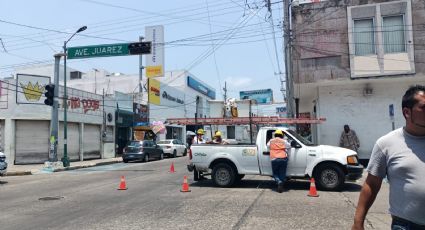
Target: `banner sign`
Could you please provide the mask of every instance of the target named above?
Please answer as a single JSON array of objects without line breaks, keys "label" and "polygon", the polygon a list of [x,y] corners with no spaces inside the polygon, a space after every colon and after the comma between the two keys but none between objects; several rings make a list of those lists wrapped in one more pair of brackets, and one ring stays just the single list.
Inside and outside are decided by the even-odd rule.
[{"label": "banner sign", "polygon": [[183,105],[185,104],[184,97],[185,99],[185,95],[183,92],[176,89],[172,87],[170,87],[166,84],[154,79],[149,79],[149,103],[157,105],[166,106],[176,106]]},{"label": "banner sign", "polygon": [[145,27],[145,41],[152,41],[151,53],[146,56],[146,73],[145,73],[148,78],[153,77],[164,77],[164,27],[160,25],[157,26],[151,26]]},{"label": "banner sign", "polygon": [[160,82],[157,80],[150,78],[147,80],[149,81],[148,98],[149,103],[157,105],[160,105]]},{"label": "banner sign", "polygon": [[25,74],[17,74],[16,87],[16,104],[44,104],[45,96],[44,98],[45,86],[50,83],[50,77],[46,76],[33,75]]},{"label": "banner sign", "polygon": [[287,111],[286,107],[276,107],[276,114],[280,114],[278,115],[282,114],[286,114],[287,112]]},{"label": "banner sign", "polygon": [[[86,114],[87,115],[103,116],[103,111],[102,96],[97,94],[91,93],[77,89],[73,88],[67,88],[67,93],[68,99],[65,106],[63,99],[58,99],[59,107],[59,112],[63,111],[64,107],[67,106],[67,112],[70,113]],[[63,91],[63,87],[60,87],[59,92],[59,98],[63,98],[64,98]]]},{"label": "banner sign", "polygon": [[146,105],[141,104],[137,103],[133,103],[134,119],[134,126],[149,126],[148,117],[148,106]]},{"label": "banner sign", "polygon": [[240,99],[242,100],[251,99],[255,101],[256,101],[257,104],[271,104],[273,101],[273,93],[272,89],[264,89],[262,90],[242,91],[240,91]]},{"label": "banner sign", "polygon": [[211,87],[206,86],[193,78],[189,76],[187,78],[187,85],[191,88],[205,95],[214,100],[216,99],[216,94],[215,90],[210,88]]}]

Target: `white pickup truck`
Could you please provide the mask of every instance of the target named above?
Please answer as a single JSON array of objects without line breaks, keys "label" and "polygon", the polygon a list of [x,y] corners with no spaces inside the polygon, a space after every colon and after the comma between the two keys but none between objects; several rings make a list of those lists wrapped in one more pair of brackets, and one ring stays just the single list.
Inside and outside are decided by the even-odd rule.
[{"label": "white pickup truck", "polygon": [[188,171],[194,171],[194,181],[198,180],[198,172],[205,174],[211,173],[212,180],[216,186],[223,187],[228,187],[240,180],[246,175],[259,175],[272,176],[271,162],[269,156],[270,153],[266,144],[271,139],[273,134],[277,129],[281,129],[285,134],[291,144],[291,149],[288,155],[289,159],[287,169],[287,178],[315,178],[316,186],[322,190],[340,190],[344,184],[346,179],[355,180],[361,177],[363,172],[363,166],[358,163],[358,158],[357,153],[351,150],[338,147],[323,145],[315,145],[306,140],[294,131],[283,127],[264,127],[259,130],[255,146],[243,144],[231,145],[195,144],[191,146],[189,153],[189,160]]}]

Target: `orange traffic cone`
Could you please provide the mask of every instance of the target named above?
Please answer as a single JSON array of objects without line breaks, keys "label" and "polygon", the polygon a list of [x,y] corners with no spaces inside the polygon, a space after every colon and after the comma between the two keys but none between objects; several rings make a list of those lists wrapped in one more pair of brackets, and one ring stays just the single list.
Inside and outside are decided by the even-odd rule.
[{"label": "orange traffic cone", "polygon": [[184,180],[182,185],[182,189],[179,191],[184,192],[191,192],[191,189],[190,191],[189,186],[187,180],[187,176],[184,176]]},{"label": "orange traffic cone", "polygon": [[169,173],[175,173],[174,165],[172,161],[170,168]]},{"label": "orange traffic cone", "polygon": [[316,185],[315,187],[315,182],[314,178],[311,178],[310,183],[310,189],[308,195],[308,196],[313,197],[318,197],[319,195],[317,194]]},{"label": "orange traffic cone", "polygon": [[127,189],[126,184],[124,176],[121,176],[120,184],[118,190],[127,190],[128,188]]}]

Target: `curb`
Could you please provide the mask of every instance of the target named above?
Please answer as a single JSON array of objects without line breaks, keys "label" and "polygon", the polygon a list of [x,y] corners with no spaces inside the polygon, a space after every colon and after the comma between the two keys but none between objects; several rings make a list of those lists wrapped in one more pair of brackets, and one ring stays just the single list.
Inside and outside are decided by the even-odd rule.
[{"label": "curb", "polygon": [[53,172],[57,172],[73,170],[84,168],[88,168],[97,166],[108,165],[123,162],[119,160],[116,161],[100,162],[87,165],[83,165],[71,166],[64,168],[59,168],[54,170]]},{"label": "curb", "polygon": [[[111,161],[94,163],[86,165],[81,165],[71,166],[64,168],[58,168],[53,170],[52,172],[59,172],[73,170],[84,168],[86,168],[98,166],[108,165],[122,162],[122,160],[113,160],[115,161]],[[32,175],[34,174],[30,171],[11,171],[13,172],[8,172],[4,175],[7,176],[19,176]],[[40,172],[42,170],[41,168]]]},{"label": "curb", "polygon": [[8,172],[4,175],[7,176],[21,176],[28,175],[32,175],[32,172],[30,171],[14,171],[12,172]]}]

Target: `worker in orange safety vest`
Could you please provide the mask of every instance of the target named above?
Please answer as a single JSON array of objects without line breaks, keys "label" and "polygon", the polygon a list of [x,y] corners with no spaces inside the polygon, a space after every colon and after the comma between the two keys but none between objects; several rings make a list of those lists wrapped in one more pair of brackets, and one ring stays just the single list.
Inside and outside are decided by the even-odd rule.
[{"label": "worker in orange safety vest", "polygon": [[289,142],[283,139],[284,134],[283,134],[282,130],[276,130],[274,134],[275,137],[270,140],[267,144],[267,146],[270,150],[270,156],[272,168],[273,177],[277,184],[277,191],[282,194],[283,191],[283,187],[286,177],[286,171],[288,160],[288,153],[291,147]]}]

